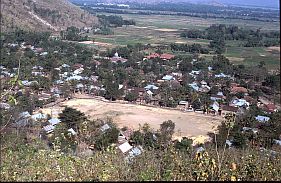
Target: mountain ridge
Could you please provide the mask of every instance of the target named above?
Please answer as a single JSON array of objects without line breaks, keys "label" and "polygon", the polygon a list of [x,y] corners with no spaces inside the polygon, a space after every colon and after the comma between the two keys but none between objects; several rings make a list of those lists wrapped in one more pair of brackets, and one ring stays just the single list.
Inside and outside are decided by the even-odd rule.
[{"label": "mountain ridge", "polygon": [[86,1],[90,2],[94,2],[113,3],[141,3],[152,4],[165,2],[170,3],[186,3],[201,4],[205,4],[217,6],[232,6],[232,5],[244,7],[244,6],[251,7],[259,7],[270,8],[279,9],[279,5],[280,7],[278,0],[265,0],[267,1],[259,0],[246,0],[248,1],[242,0],[71,0],[69,1],[76,2],[86,2]]},{"label": "mountain ridge", "polygon": [[56,32],[64,30],[68,27],[73,26],[80,28],[94,25],[99,23],[98,18],[81,9],[73,4],[66,0],[15,0],[1,0],[1,30],[5,32],[6,31],[10,31],[16,28],[20,28],[25,30],[40,31],[47,31]]}]

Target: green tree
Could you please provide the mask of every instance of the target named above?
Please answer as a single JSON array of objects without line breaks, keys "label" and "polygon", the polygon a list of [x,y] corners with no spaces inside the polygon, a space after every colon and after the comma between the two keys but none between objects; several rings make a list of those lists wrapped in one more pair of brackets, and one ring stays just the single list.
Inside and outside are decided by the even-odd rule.
[{"label": "green tree", "polygon": [[125,100],[132,102],[132,101],[136,101],[138,97],[138,94],[133,92],[128,93],[125,97]]},{"label": "green tree", "polygon": [[117,143],[119,134],[121,132],[115,127],[111,127],[113,128],[109,129],[104,133],[99,136],[95,142],[95,145],[98,150],[104,150],[113,143]]},{"label": "green tree", "polygon": [[193,67],[193,65],[191,63],[192,58],[190,56],[189,58],[180,62],[179,66],[179,70],[183,72],[191,72]]},{"label": "green tree", "polygon": [[179,151],[186,152],[191,150],[192,148],[192,146],[193,140],[186,137],[184,137],[180,140],[182,141],[178,141],[178,139],[175,144],[175,148],[179,150]]},{"label": "green tree", "polygon": [[165,145],[169,143],[172,139],[172,135],[174,134],[175,127],[175,123],[170,120],[166,121],[165,121],[161,124],[160,125],[160,138],[163,145]]},{"label": "green tree", "polygon": [[61,89],[63,96],[65,99],[71,97],[72,94],[71,89],[71,88],[68,83],[65,82],[62,87]]},{"label": "green tree", "polygon": [[132,135],[130,136],[130,140],[129,140],[132,144],[137,145],[143,145],[144,143],[144,135],[140,132],[142,131],[137,130],[139,131],[134,131]]},{"label": "green tree", "polygon": [[65,109],[59,114],[59,118],[63,124],[64,122],[69,130],[69,128],[73,128],[75,130],[79,131],[79,124],[83,122],[87,119],[85,116],[85,114],[73,108],[69,107],[65,107]]},{"label": "green tree", "polygon": [[247,144],[246,143],[246,137],[240,132],[236,132],[233,136],[233,146],[237,147],[238,148],[245,148]]}]

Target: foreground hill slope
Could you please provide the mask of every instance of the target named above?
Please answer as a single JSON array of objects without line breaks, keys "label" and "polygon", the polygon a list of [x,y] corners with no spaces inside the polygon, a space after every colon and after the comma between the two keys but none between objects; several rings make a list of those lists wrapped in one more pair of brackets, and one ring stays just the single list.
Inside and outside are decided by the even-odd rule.
[{"label": "foreground hill slope", "polygon": [[1,31],[8,31],[13,29],[19,27],[26,30],[45,31],[58,31],[63,30],[70,26],[80,27],[78,28],[84,27],[91,26],[98,23],[97,17],[93,16],[67,1],[68,0],[1,0]]}]

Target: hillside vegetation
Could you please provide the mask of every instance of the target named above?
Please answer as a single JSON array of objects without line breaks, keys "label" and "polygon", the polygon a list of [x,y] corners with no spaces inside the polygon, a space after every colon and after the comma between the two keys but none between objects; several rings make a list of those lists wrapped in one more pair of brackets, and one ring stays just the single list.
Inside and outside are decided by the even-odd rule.
[{"label": "hillside vegetation", "polygon": [[1,0],[1,31],[8,31],[19,27],[26,30],[43,31],[58,31],[66,29],[67,27],[74,26],[79,28],[84,27],[90,26],[98,24],[98,18],[82,10],[78,7],[72,4],[65,0],[27,0]]}]

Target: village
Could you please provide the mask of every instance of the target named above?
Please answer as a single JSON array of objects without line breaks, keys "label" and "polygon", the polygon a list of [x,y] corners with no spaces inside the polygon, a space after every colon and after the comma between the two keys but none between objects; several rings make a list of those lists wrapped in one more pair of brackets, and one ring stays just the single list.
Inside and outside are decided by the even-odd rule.
[{"label": "village", "polygon": [[[204,116],[217,117],[222,121],[226,115],[231,114],[238,117],[250,112],[253,108],[256,109],[254,118],[258,124],[267,124],[270,120],[270,115],[280,110],[280,104],[276,104],[265,94],[260,94],[257,96],[256,90],[267,92],[270,88],[262,85],[262,80],[259,82],[254,82],[255,78],[248,75],[243,79],[229,70],[230,67],[235,68],[224,57],[220,56],[214,57],[212,62],[208,62],[203,60],[197,55],[183,59],[173,54],[157,50],[147,55],[140,56],[135,60],[124,58],[115,50],[113,56],[102,56],[94,54],[87,59],[91,60],[85,64],[72,62],[72,64],[66,62],[49,69],[49,72],[39,61],[51,54],[58,58],[67,53],[55,49],[52,53],[49,52],[50,48],[45,49],[25,42],[19,43],[8,43],[6,46],[8,56],[13,49],[26,53],[28,52],[38,59],[38,64],[32,66],[30,74],[24,73],[25,77],[10,91],[19,96],[27,95],[34,98],[25,102],[30,103],[36,97],[32,110],[26,111],[18,111],[17,117],[14,117],[15,122],[12,126],[19,128],[28,126],[39,121],[41,125],[40,137],[44,134],[51,137],[56,127],[61,121],[58,116],[61,111],[53,111],[50,113],[41,113],[44,109],[49,107],[58,106],[61,102],[74,100],[78,96],[82,96],[90,98],[99,98],[102,102],[132,104],[172,110],[176,110],[186,113],[196,113]],[[130,136],[133,132],[133,128],[125,131],[121,131],[118,137],[118,146],[122,153],[127,154],[127,158],[133,157],[139,155],[142,150],[142,146],[137,146],[133,147],[129,142]],[[7,81],[16,76],[19,68],[15,67],[8,69],[5,65],[1,65],[1,81]],[[251,131],[256,134],[259,131],[258,126],[244,126],[241,131]],[[1,108],[8,111],[12,110],[7,97],[7,102],[1,102]],[[101,134],[111,128],[110,124],[104,123],[99,127]],[[71,128],[67,131],[74,136],[78,133]],[[274,139],[277,145],[281,145],[281,139]],[[227,140],[226,143],[231,146],[231,140]],[[74,58],[78,58],[77,53],[74,53]],[[137,51],[132,54],[139,54]],[[5,83],[3,86],[5,91]],[[205,143],[204,139],[201,143]],[[125,50],[120,49],[121,52]]]}]

